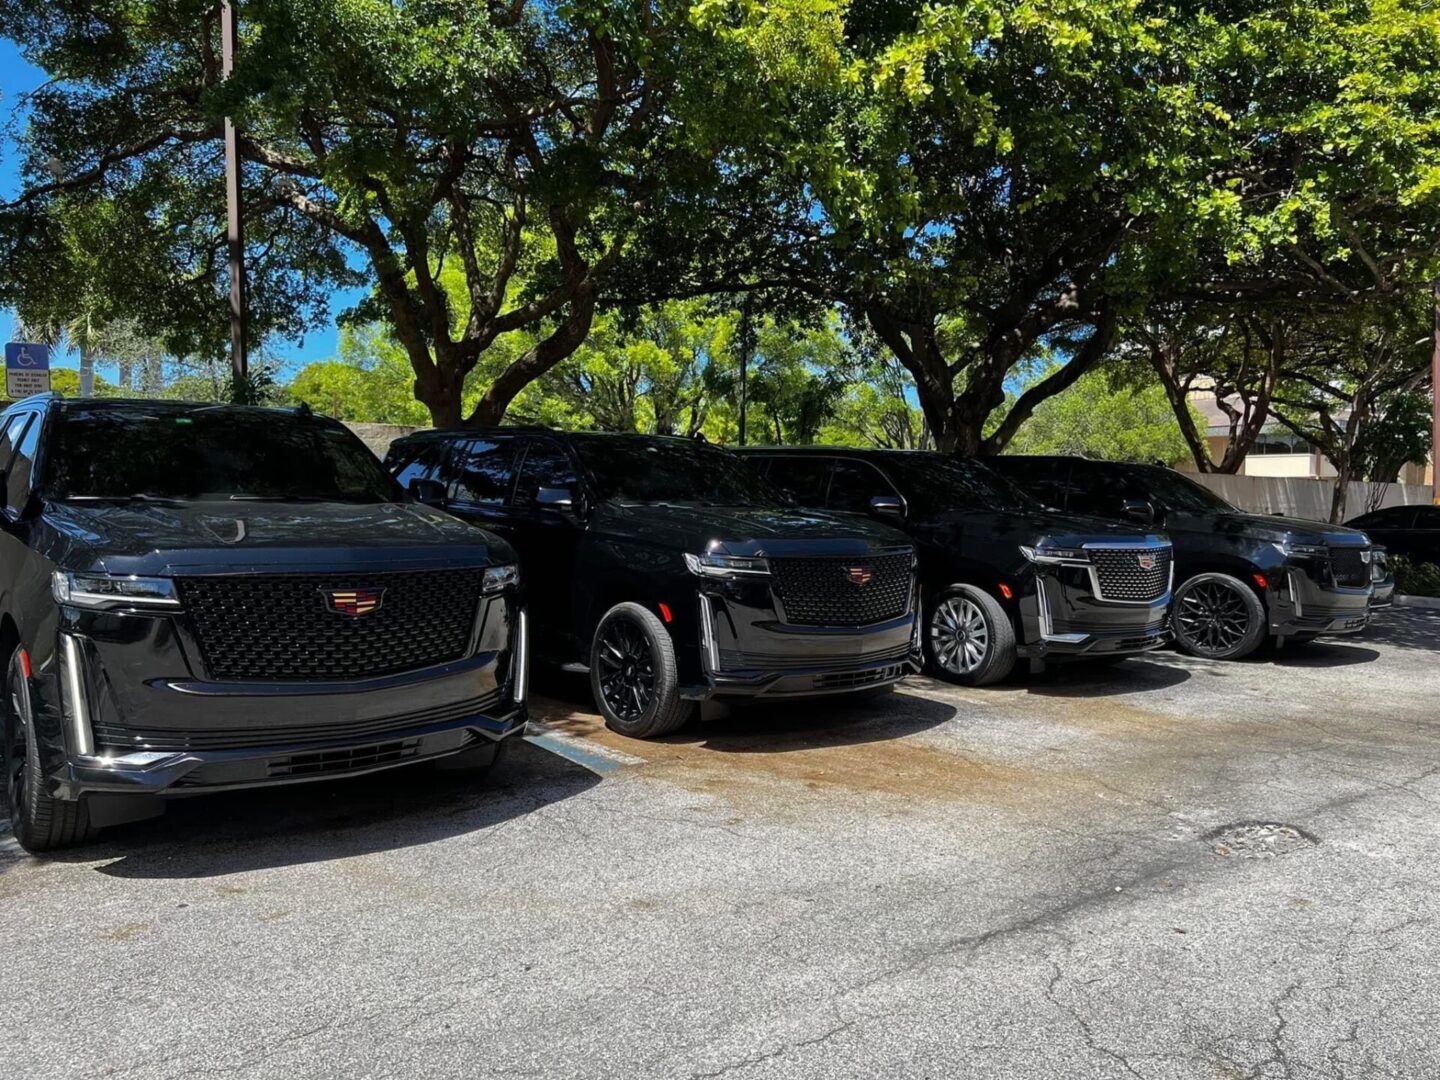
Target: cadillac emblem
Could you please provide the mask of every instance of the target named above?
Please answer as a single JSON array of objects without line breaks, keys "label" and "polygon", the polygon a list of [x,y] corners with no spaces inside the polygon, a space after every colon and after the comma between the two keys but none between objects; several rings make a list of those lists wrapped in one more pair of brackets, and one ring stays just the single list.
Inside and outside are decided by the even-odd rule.
[{"label": "cadillac emblem", "polygon": [[1142,553],[1137,556],[1138,564],[1141,570],[1148,571],[1155,569],[1157,562],[1156,557],[1150,553]]},{"label": "cadillac emblem", "polygon": [[334,590],[320,589],[329,610],[336,614],[355,617],[371,614],[381,607],[385,590]]},{"label": "cadillac emblem", "polygon": [[858,587],[862,587],[868,584],[872,580],[873,572],[871,568],[863,566],[847,567],[846,572],[848,580]]}]

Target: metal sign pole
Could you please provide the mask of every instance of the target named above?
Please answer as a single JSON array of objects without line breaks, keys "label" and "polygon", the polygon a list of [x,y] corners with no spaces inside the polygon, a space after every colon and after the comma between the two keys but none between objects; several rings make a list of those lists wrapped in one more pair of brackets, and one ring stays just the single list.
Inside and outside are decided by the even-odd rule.
[{"label": "metal sign pole", "polygon": [[1434,319],[1434,348],[1432,360],[1432,439],[1431,462],[1432,486],[1432,503],[1440,506],[1440,279],[1433,283]]},{"label": "metal sign pole", "polygon": [[[236,127],[232,117],[227,116],[224,121],[224,145],[227,212],[227,240],[229,261],[232,380],[237,388],[244,385],[248,369],[248,318],[244,258],[243,215],[241,197],[241,168]],[[237,38],[236,0],[221,0],[222,73],[226,79],[233,73]]]}]

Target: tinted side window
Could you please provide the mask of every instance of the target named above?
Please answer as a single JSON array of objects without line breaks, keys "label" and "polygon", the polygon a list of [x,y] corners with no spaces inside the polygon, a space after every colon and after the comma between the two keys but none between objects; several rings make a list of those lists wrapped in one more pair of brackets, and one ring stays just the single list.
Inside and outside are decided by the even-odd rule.
[{"label": "tinted side window", "polygon": [[[1411,527],[1415,523],[1417,508],[1412,506],[1397,506],[1383,509],[1364,515],[1354,523],[1361,528],[1384,528],[1391,529]],[[1420,519],[1424,520],[1424,511]]]},{"label": "tinted side window", "polygon": [[1440,507],[1419,507],[1412,527],[1430,530],[1440,529]]},{"label": "tinted side window", "polygon": [[3,431],[0,431],[0,471],[8,466],[15,449],[15,445],[24,429],[25,424],[32,415],[29,411],[10,416],[4,424]]},{"label": "tinted side window", "polygon": [[1050,507],[1079,512],[1079,507],[1071,503],[1072,489],[1072,470],[1070,461],[1028,460],[1002,458],[993,459],[999,470],[1034,497]]},{"label": "tinted side window", "polygon": [[[22,508],[30,496],[32,483],[32,469],[42,424],[32,413],[16,420],[6,432],[7,438],[16,438],[17,449],[11,462],[7,479],[7,507],[17,511]],[[27,421],[29,427],[20,427]]]},{"label": "tinted side window", "polygon": [[496,440],[475,439],[460,447],[455,464],[456,475],[451,497],[458,502],[483,505],[503,506],[508,498],[514,478],[513,461],[513,443],[510,439]]},{"label": "tinted side window", "polygon": [[530,444],[524,458],[513,501],[518,505],[526,505],[534,502],[540,488],[568,489],[572,494],[577,492],[580,483],[578,473],[569,457],[561,447],[549,441],[537,441]]},{"label": "tinted side window", "polygon": [[424,479],[438,479],[438,471],[443,463],[448,447],[447,443],[432,440],[392,448],[385,463],[392,469],[399,484],[409,492],[413,481]]},{"label": "tinted side window", "polygon": [[1106,517],[1120,516],[1125,500],[1148,500],[1149,492],[1124,472],[1109,469],[1084,462],[1074,462],[1071,468],[1065,507],[1070,512]]},{"label": "tinted side window", "polygon": [[801,505],[819,508],[825,507],[832,459],[812,456],[788,456],[769,459],[768,480],[791,494]]},{"label": "tinted side window", "polygon": [[872,498],[879,495],[895,495],[894,488],[876,468],[868,463],[846,459],[837,459],[834,464],[828,502],[828,509],[857,513],[868,513]]}]

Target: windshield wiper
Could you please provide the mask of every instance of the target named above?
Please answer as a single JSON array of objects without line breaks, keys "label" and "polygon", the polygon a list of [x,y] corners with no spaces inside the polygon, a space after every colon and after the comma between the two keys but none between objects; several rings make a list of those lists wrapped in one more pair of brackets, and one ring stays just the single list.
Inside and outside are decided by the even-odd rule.
[{"label": "windshield wiper", "polygon": [[168,504],[176,504],[185,500],[175,496],[169,496],[146,493],[134,493],[122,495],[72,495],[64,496],[61,501],[74,502],[96,501],[115,502],[141,501]]}]

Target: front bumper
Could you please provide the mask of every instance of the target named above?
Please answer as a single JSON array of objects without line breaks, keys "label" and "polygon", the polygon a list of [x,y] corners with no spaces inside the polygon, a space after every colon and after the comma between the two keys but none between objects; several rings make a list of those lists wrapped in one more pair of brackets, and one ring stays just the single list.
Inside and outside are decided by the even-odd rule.
[{"label": "front bumper", "polygon": [[1359,633],[1368,625],[1371,617],[1375,593],[1374,586],[1347,588],[1315,581],[1304,564],[1288,564],[1271,574],[1267,596],[1270,634],[1281,638],[1300,635]]},{"label": "front bumper", "polygon": [[1149,602],[1113,602],[1096,598],[1087,568],[1067,566],[1043,571],[1035,576],[1033,588],[1020,601],[1021,642],[1017,650],[1020,656],[1035,659],[1107,655],[1130,655],[1153,651],[1168,643],[1171,636],[1169,625],[1170,590]]},{"label": "front bumper", "polygon": [[784,625],[771,610],[746,605],[734,594],[728,596],[701,592],[698,604],[702,683],[683,688],[682,695],[693,700],[719,696],[750,697],[805,697],[843,693],[888,686],[922,669],[917,611],[919,596],[904,616],[862,628]]},{"label": "front bumper", "polygon": [[85,612],[62,606],[55,650],[36,670],[32,688],[45,783],[52,796],[63,799],[135,795],[178,795],[356,775],[458,753],[520,734],[525,722],[526,616],[516,597],[509,593],[485,596],[477,612],[470,653],[462,659],[362,680],[211,681],[194,664],[172,617],[126,611]]},{"label": "front bumper", "polygon": [[70,757],[55,790],[56,797],[74,799],[90,795],[182,795],[355,776],[443,757],[473,749],[487,741],[498,742],[523,732],[527,712],[522,704],[501,713],[476,715],[387,733],[384,739],[337,736],[333,741],[305,741],[228,750],[136,751]]}]

